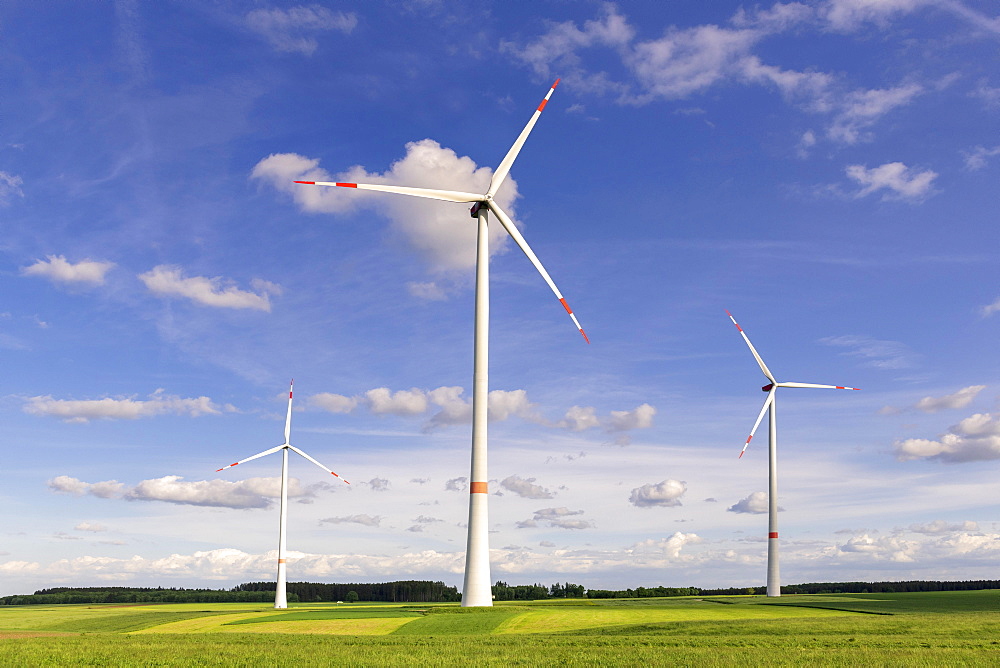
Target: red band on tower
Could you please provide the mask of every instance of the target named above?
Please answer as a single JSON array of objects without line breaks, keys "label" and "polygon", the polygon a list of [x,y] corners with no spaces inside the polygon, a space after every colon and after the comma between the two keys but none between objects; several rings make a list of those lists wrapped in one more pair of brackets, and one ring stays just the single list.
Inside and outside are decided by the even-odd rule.
[{"label": "red band on tower", "polygon": [[777,539],[778,537],[778,532],[770,532],[768,536],[769,539]]},{"label": "red band on tower", "polygon": [[473,494],[477,493],[488,494],[488,483],[484,482],[471,482],[470,485],[470,493]]}]

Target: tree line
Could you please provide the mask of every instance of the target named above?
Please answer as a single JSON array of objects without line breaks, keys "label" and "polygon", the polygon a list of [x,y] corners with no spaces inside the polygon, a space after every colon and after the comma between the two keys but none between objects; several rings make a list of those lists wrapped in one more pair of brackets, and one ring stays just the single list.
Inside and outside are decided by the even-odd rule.
[{"label": "tree line", "polygon": [[[272,581],[244,583],[227,590],[171,588],[113,587],[60,587],[41,589],[29,595],[15,595],[0,597],[0,605],[69,604],[215,603],[224,602],[268,603],[273,601],[276,584]],[[395,581],[397,582],[335,584],[292,582],[287,584],[288,602],[374,601],[403,603],[456,602],[462,600],[457,588],[438,581]],[[705,595],[729,595],[764,594],[764,587],[738,587],[707,589],[695,587],[639,587],[620,590],[587,589],[582,585],[568,583],[514,585],[499,580],[491,589],[495,601],[539,600],[565,598],[637,598]],[[892,593],[1000,589],[1000,580],[969,580],[961,581],[839,582],[829,583],[809,583],[781,586],[781,594]]]},{"label": "tree line", "polygon": [[[33,594],[0,597],[0,605],[71,604],[213,603],[230,602],[264,603],[273,602],[276,583],[272,581],[244,583],[227,590],[171,588],[113,587],[59,587],[36,590]],[[456,587],[446,585],[442,582],[418,581],[402,581],[383,583],[351,584],[332,584],[293,582],[287,584],[287,602],[302,602],[369,601],[414,603],[459,601],[461,597]]]}]

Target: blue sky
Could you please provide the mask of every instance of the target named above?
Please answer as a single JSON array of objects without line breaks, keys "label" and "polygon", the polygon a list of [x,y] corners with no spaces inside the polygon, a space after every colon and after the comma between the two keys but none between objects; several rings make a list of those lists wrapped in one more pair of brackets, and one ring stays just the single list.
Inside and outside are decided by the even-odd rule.
[{"label": "blue sky", "polygon": [[992,2],[968,0],[827,0],[789,4],[434,1],[300,4],[283,2],[33,3],[14,1],[0,7],[0,246],[4,541],[0,553],[0,594],[53,585],[117,584],[224,587],[273,577],[277,532],[277,455],[216,475],[215,469],[280,443],[288,381],[296,379],[292,442],[352,482],[348,488],[293,454],[289,579],[356,582],[420,577],[461,584],[468,498],[474,225],[464,206],[290,183],[295,179],[361,181],[480,190],[554,80],[563,78],[499,194],[593,341],[588,347],[523,254],[497,233],[492,261],[490,496],[493,578],[513,582],[574,581],[593,587],[762,585],[765,573],[767,457],[763,428],[742,460],[736,458],[763,400],[763,376],[724,311],[731,310],[779,380],[857,386],[862,392],[783,390],[778,396],[782,581],[993,578],[1000,549],[1000,411],[995,343],[1000,329],[996,204],[1000,166],[1000,19]]}]

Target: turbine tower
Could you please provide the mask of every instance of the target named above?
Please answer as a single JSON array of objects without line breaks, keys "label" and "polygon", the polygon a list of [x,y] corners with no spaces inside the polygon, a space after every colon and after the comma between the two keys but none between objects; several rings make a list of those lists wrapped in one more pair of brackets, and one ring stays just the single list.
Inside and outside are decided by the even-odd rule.
[{"label": "turbine tower", "polygon": [[492,606],[489,559],[487,489],[487,411],[488,387],[489,273],[488,215],[491,211],[501,225],[538,271],[556,296],[585,340],[589,340],[562,294],[510,218],[494,200],[494,196],[506,178],[512,165],[559,82],[557,78],[516,140],[493,174],[488,190],[482,194],[421,188],[372,184],[296,181],[301,184],[351,188],[407,195],[458,203],[472,204],[470,213],[478,222],[476,270],[474,346],[472,451],[467,553],[462,600],[462,606]]},{"label": "turbine tower", "polygon": [[[290,385],[284,435],[285,440],[283,444],[221,468],[215,472],[219,472],[246,462],[271,454],[280,450],[282,454],[279,521],[279,539],[277,573],[275,600],[274,609],[287,609],[286,581],[286,534],[287,512],[288,464],[288,451],[292,450],[328,473],[338,478],[341,477],[301,450],[290,444],[290,429],[292,409],[293,381]],[[342,478],[346,484],[351,484]]]},{"label": "turbine tower", "polygon": [[739,457],[743,456],[764,416],[765,412],[769,412],[769,478],[768,504],[769,521],[768,538],[767,597],[780,597],[779,550],[778,538],[777,505],[776,417],[775,404],[776,391],[778,387],[792,388],[810,388],[852,390],[857,390],[861,388],[793,382],[778,382],[768,368],[732,314],[727,310],[726,312],[742,336],[769,383],[760,389],[768,393],[763,406],[744,445]]}]

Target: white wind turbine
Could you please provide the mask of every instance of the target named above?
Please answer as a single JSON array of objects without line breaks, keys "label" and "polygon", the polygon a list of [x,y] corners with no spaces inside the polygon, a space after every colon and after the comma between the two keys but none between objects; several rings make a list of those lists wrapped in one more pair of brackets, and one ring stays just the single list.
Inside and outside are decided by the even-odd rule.
[{"label": "white wind turbine", "polygon": [[462,606],[492,606],[489,559],[487,488],[487,433],[489,281],[488,212],[492,212],[502,226],[538,271],[559,300],[584,338],[589,341],[573,312],[549,275],[510,218],[494,200],[494,196],[506,178],[513,163],[559,82],[557,79],[493,174],[488,190],[483,194],[387,185],[304,181],[295,181],[301,184],[352,188],[400,194],[459,203],[472,203],[471,216],[478,219],[476,273],[474,349],[472,452],[467,552]]},{"label": "white wind turbine", "polygon": [[[282,450],[281,489],[280,487],[279,540],[276,593],[274,606],[277,610],[287,608],[286,581],[286,534],[287,512],[288,464],[288,451],[292,450],[328,473],[339,478],[341,477],[301,450],[290,444],[290,429],[292,410],[293,380],[290,385],[284,435],[285,440],[283,444],[216,470],[219,472],[238,465]],[[351,483],[341,478],[346,484]]]},{"label": "white wind turbine", "polygon": [[769,490],[768,495],[769,511],[768,555],[767,578],[767,597],[780,597],[780,590],[777,509],[776,418],[775,405],[776,390],[780,387],[793,388],[811,388],[853,390],[861,389],[850,387],[793,382],[778,382],[768,368],[732,314],[727,310],[727,314],[741,334],[763,373],[770,382],[760,389],[769,393],[739,456],[742,457],[762,420],[765,412],[769,412]]}]

